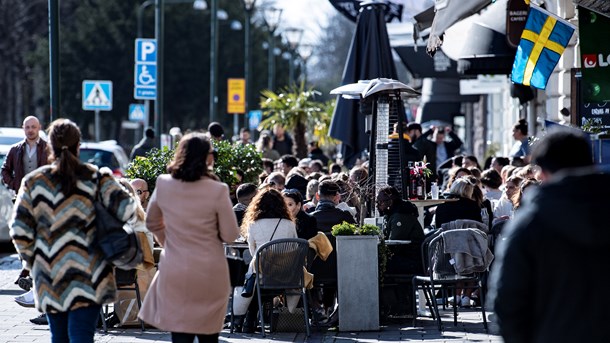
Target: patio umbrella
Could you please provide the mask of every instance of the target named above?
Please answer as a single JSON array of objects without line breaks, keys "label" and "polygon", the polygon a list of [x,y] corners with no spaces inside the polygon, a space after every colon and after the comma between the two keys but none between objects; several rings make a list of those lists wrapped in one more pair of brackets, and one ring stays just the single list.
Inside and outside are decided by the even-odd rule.
[{"label": "patio umbrella", "polygon": [[[397,79],[397,74],[388,37],[386,25],[384,18],[384,3],[370,1],[361,3],[361,8],[347,61],[343,72],[342,85],[355,83],[361,80],[368,80],[381,77],[393,79]],[[359,102],[338,97],[330,128],[330,136],[342,141],[342,152],[344,159],[344,164],[349,167],[353,166],[359,156],[368,146],[368,137],[365,131],[365,116],[359,112]]]}]

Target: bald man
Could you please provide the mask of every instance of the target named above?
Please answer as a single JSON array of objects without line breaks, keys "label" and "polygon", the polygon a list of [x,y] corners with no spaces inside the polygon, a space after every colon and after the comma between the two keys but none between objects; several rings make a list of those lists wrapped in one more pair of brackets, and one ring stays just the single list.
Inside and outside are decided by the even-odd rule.
[{"label": "bald man", "polygon": [[150,193],[147,182],[145,180],[139,178],[133,179],[129,182],[134,189],[139,198],[143,208],[146,210],[147,208],[148,202],[149,196],[150,198]]},{"label": "bald man", "polygon": [[22,126],[25,134],[25,139],[12,146],[1,168],[2,181],[11,189],[18,193],[22,180],[25,175],[41,166],[48,164],[47,143],[39,137],[39,133],[41,126],[39,120],[33,116],[29,116],[24,119]]}]

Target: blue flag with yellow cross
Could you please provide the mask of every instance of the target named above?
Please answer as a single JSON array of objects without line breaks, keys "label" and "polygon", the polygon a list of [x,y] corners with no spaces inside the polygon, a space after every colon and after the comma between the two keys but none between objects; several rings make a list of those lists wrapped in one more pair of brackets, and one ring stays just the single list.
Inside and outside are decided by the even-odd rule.
[{"label": "blue flag with yellow cross", "polygon": [[575,26],[551,13],[535,5],[531,5],[527,21],[521,37],[520,43],[517,49],[513,66],[511,79],[513,82],[545,90],[548,80],[570,40],[575,30]]}]

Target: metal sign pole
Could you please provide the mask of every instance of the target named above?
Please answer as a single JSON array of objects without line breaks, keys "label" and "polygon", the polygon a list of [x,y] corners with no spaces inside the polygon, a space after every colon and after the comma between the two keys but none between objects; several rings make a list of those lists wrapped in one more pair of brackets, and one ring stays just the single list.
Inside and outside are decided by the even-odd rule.
[{"label": "metal sign pole", "polygon": [[239,116],[236,112],[234,115],[234,121],[233,130],[234,136],[237,136],[239,133],[239,126],[238,121]]},{"label": "metal sign pole", "polygon": [[95,137],[97,142],[101,141],[100,140],[100,110],[95,109]]}]

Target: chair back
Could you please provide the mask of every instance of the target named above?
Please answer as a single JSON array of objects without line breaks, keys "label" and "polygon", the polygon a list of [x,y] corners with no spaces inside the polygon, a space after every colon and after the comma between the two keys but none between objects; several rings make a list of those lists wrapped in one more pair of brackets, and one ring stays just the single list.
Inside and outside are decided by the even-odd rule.
[{"label": "chair back", "polygon": [[434,230],[429,233],[424,240],[421,245],[421,255],[424,275],[430,275],[431,269],[429,248],[430,242],[440,234],[442,230]]},{"label": "chair back", "polygon": [[125,269],[114,268],[115,279],[117,287],[121,288],[122,287],[129,286],[135,284],[137,280],[137,269],[123,270]]},{"label": "chair back", "polygon": [[257,277],[257,284],[260,289],[291,289],[304,287],[304,277],[303,268],[306,264],[307,257],[309,246],[307,240],[295,238],[279,239],[268,242],[260,246],[256,254],[255,270]]},{"label": "chair back", "polygon": [[488,247],[487,235],[479,229],[456,229],[447,231],[443,231],[431,240],[428,246],[428,253],[430,268],[434,277],[444,277],[458,275],[466,275],[478,272],[485,272],[493,259],[493,255]]}]

